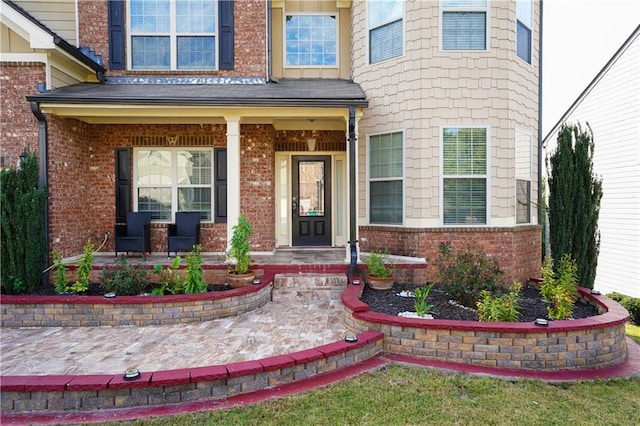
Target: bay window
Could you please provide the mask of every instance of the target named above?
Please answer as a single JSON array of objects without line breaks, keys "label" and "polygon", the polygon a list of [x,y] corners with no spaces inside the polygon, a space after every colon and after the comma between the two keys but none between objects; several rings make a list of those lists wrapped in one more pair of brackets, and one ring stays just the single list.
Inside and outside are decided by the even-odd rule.
[{"label": "bay window", "polygon": [[373,224],[403,224],[403,132],[387,133],[369,136],[368,157],[369,199],[369,221]]},{"label": "bay window", "polygon": [[443,50],[487,50],[488,16],[488,0],[442,0],[442,39],[441,44]]}]

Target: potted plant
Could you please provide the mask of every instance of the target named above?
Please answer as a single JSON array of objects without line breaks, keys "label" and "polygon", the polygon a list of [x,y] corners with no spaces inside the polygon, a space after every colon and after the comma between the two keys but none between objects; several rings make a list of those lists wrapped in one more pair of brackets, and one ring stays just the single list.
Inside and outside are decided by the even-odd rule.
[{"label": "potted plant", "polygon": [[388,260],[388,256],[384,253],[377,251],[372,251],[364,261],[368,268],[367,282],[370,287],[377,290],[387,290],[393,287],[394,282],[393,273],[394,264]]},{"label": "potted plant", "polygon": [[232,228],[233,232],[227,253],[227,258],[229,269],[229,284],[233,287],[238,287],[247,285],[253,281],[254,273],[249,269],[252,263],[252,259],[249,253],[251,248],[250,241],[252,233],[252,226],[245,216],[240,216],[236,225]]}]

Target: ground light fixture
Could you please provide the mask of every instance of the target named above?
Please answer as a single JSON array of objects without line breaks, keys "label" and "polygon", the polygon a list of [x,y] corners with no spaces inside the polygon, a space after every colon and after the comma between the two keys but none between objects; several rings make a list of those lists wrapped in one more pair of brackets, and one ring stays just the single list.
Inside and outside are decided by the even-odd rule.
[{"label": "ground light fixture", "polygon": [[130,368],[125,371],[125,372],[123,376],[123,380],[128,381],[136,380],[137,379],[141,377],[140,371],[136,368]]},{"label": "ground light fixture", "polygon": [[358,341],[357,336],[353,335],[348,335],[345,337],[345,341],[348,343],[354,343]]},{"label": "ground light fixture", "polygon": [[548,326],[548,321],[547,319],[539,318],[534,321],[534,323],[535,325],[540,326]]}]

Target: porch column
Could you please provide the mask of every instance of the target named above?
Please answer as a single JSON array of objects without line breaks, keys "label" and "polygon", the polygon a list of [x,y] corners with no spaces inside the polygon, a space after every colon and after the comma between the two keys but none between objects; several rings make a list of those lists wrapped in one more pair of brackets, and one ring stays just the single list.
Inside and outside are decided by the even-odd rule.
[{"label": "porch column", "polygon": [[240,116],[231,115],[224,117],[227,125],[227,215],[227,242],[232,237],[232,229],[236,224],[240,215]]}]

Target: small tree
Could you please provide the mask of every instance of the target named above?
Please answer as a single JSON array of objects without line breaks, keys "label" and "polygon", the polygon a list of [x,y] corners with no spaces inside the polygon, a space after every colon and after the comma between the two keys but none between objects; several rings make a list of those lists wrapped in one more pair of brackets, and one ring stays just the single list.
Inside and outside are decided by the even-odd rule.
[{"label": "small tree", "polygon": [[602,181],[593,174],[593,159],[594,145],[593,134],[589,126],[583,130],[579,123],[572,125],[563,125],[559,131],[556,150],[547,158],[549,200],[548,214],[549,218],[549,235],[551,255],[554,259],[561,259],[564,254],[569,254],[578,264],[577,276],[579,285],[593,289],[600,243],[600,234],[597,226],[602,195]]},{"label": "small tree", "polygon": [[3,293],[29,293],[38,285],[42,271],[47,262],[45,227],[45,213],[46,189],[38,187],[38,158],[28,153],[20,162],[19,168],[3,170],[0,175],[1,187],[1,198],[0,255],[1,285]]}]

